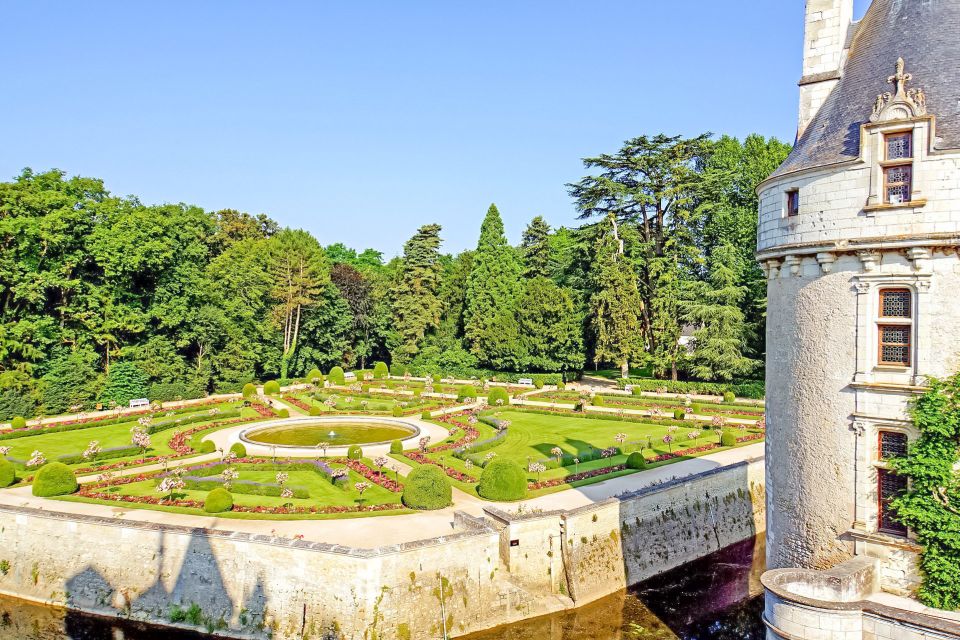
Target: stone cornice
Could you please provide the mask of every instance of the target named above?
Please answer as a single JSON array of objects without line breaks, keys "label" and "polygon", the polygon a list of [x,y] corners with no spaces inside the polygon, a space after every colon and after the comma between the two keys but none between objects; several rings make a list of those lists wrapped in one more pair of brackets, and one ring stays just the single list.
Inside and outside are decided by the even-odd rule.
[{"label": "stone cornice", "polygon": [[852,254],[868,251],[884,252],[899,251],[922,247],[931,249],[941,247],[953,250],[960,246],[960,232],[944,232],[940,233],[927,233],[920,235],[891,236],[824,242],[797,243],[781,245],[757,251],[755,255],[757,261],[780,260],[792,255],[814,256],[819,253]]}]

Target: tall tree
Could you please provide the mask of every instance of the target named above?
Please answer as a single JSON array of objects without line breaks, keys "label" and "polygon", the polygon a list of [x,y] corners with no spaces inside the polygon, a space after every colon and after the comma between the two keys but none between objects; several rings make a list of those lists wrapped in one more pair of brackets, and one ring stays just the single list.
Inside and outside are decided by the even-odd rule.
[{"label": "tall tree", "polygon": [[696,377],[707,380],[729,380],[752,371],[756,363],[743,355],[746,339],[746,324],[742,304],[747,288],[738,284],[738,252],[731,244],[724,244],[714,250],[710,263],[709,280],[694,283],[690,288],[688,301],[684,304],[685,320],[697,328],[694,333],[694,347],[691,371]]},{"label": "tall tree", "polygon": [[549,225],[542,216],[536,216],[530,223],[524,231],[521,244],[521,251],[523,259],[523,274],[525,278],[542,277],[549,277],[551,273],[551,253],[550,238],[551,230]]},{"label": "tall tree", "polygon": [[538,276],[526,281],[516,309],[520,335],[520,353],[523,358],[523,369],[555,372],[581,370],[584,364],[584,357],[581,314],[577,313],[570,291],[557,285],[549,278]]},{"label": "tall tree", "polygon": [[440,236],[441,226],[436,223],[420,227],[414,236],[406,242],[396,281],[391,293],[394,327],[390,342],[391,361],[398,364],[406,364],[416,355],[426,334],[439,325],[442,305],[439,295],[442,268],[439,249],[441,242]]},{"label": "tall tree", "polygon": [[304,310],[315,306],[329,279],[325,256],[318,242],[306,231],[285,229],[271,238],[269,271],[272,282],[271,296],[275,301],[272,315],[275,322],[282,332],[281,378],[287,378],[289,362],[297,347]]},{"label": "tall tree", "polygon": [[464,312],[464,332],[471,352],[483,363],[498,369],[514,369],[517,363],[518,333],[514,312],[516,299],[520,291],[520,264],[515,251],[507,242],[501,217],[497,207],[491,204],[481,226],[480,235],[467,286],[466,306]]},{"label": "tall tree", "polygon": [[620,368],[622,377],[629,377],[630,362],[642,353],[641,317],[644,306],[637,287],[637,277],[630,262],[625,255],[615,216],[610,213],[596,242],[592,265],[592,283],[593,293],[590,300],[590,323],[595,336],[595,362],[613,362]]}]

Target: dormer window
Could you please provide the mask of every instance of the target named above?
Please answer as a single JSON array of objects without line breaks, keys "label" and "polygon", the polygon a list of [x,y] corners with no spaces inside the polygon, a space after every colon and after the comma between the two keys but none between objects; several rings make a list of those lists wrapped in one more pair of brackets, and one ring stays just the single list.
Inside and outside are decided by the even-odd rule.
[{"label": "dormer window", "polygon": [[885,134],[884,139],[886,154],[883,170],[884,178],[884,199],[887,204],[903,204],[911,201],[912,191],[913,166],[912,159],[913,135],[911,131]]},{"label": "dormer window", "polygon": [[800,200],[799,195],[799,190],[795,189],[791,189],[786,192],[786,217],[794,217],[799,215],[799,204]]}]

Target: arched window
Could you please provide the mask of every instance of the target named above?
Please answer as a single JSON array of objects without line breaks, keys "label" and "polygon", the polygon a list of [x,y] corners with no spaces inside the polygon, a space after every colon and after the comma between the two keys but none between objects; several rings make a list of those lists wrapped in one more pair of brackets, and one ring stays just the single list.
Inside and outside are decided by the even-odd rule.
[{"label": "arched window", "polygon": [[911,289],[901,288],[881,289],[879,293],[878,336],[878,364],[883,365],[908,367],[912,364],[913,322],[913,295]]}]

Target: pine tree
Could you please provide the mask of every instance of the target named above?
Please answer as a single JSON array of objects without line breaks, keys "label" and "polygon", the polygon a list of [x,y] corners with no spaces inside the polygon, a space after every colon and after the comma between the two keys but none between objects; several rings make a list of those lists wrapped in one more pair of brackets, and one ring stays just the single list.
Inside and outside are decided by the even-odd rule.
[{"label": "pine tree", "polygon": [[622,377],[629,377],[629,362],[642,352],[641,332],[642,328],[640,316],[643,306],[638,290],[636,273],[624,254],[615,217],[611,214],[607,219],[608,230],[600,234],[596,243],[591,271],[593,292],[590,301],[590,321],[595,337],[595,362],[614,362],[621,370]]},{"label": "pine tree", "polygon": [[442,304],[439,296],[442,268],[439,251],[441,225],[431,224],[420,227],[415,235],[406,242],[396,282],[391,291],[392,308],[394,320],[394,330],[390,338],[390,348],[393,364],[407,364],[418,351],[427,332],[439,326]]},{"label": "pine tree", "polygon": [[483,363],[497,369],[507,369],[516,368],[518,360],[522,360],[517,339],[519,334],[514,313],[516,299],[520,291],[520,265],[514,249],[507,242],[501,217],[495,205],[491,205],[481,226],[481,231],[468,282],[464,320],[465,336],[471,352]]},{"label": "pine tree", "polygon": [[686,322],[698,327],[695,331],[692,373],[699,378],[707,380],[730,380],[735,376],[749,373],[756,363],[743,355],[746,338],[747,324],[741,305],[747,291],[746,287],[738,285],[737,249],[726,242],[716,248],[710,260],[710,272],[708,281],[693,283],[690,288],[692,296],[684,305]]},{"label": "pine tree", "polygon": [[525,360],[523,369],[555,372],[562,371],[581,370],[584,364],[582,328],[582,316],[576,310],[569,289],[558,286],[551,279],[540,276],[526,281],[517,308],[517,318],[519,325],[522,350]]},{"label": "pine tree", "polygon": [[524,263],[523,274],[525,278],[544,277],[550,277],[550,236],[551,228],[542,216],[536,216],[530,223],[523,233],[521,248]]}]

